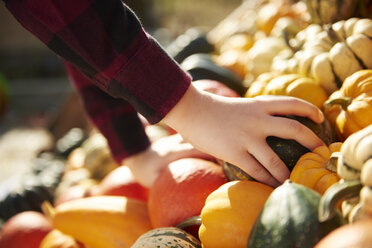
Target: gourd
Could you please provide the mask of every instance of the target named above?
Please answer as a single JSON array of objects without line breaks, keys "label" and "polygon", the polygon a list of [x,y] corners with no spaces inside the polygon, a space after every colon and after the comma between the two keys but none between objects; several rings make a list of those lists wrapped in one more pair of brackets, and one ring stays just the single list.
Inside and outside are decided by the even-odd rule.
[{"label": "gourd", "polygon": [[250,234],[247,247],[253,247],[258,248],[262,247],[279,248],[286,247],[297,248],[311,248],[322,238],[332,230],[342,225],[343,221],[340,215],[335,216],[335,218],[328,222],[322,223],[318,222],[318,206],[320,199],[320,195],[316,192],[302,185],[287,181],[273,191],[267,200],[260,214],[257,218]]},{"label": "gourd", "polygon": [[368,12],[367,14],[368,9],[366,7],[368,1],[362,0],[317,0],[303,0],[306,4],[309,12],[311,16],[311,22],[321,24],[333,23],[337,21],[348,19],[352,17],[368,17]]},{"label": "gourd", "polygon": [[339,176],[337,174],[337,158],[342,145],[342,142],[336,142],[326,146],[321,146],[316,148],[311,152],[307,153],[300,157],[290,175],[290,179],[292,182],[300,184],[310,188],[316,191],[320,194],[323,195],[326,190],[332,185],[336,183],[340,180]]},{"label": "gourd", "polygon": [[80,243],[70,236],[63,233],[56,229],[54,229],[48,233],[43,239],[41,243],[39,248],[84,248],[84,246]]},{"label": "gourd", "polygon": [[14,177],[4,182],[2,186],[0,200],[0,219],[7,220],[18,213],[25,211],[36,211],[41,212],[41,206],[43,201],[48,201],[53,202],[55,190],[59,183],[63,174],[65,165],[63,159],[57,158],[52,154],[48,153],[43,153],[32,161],[30,165],[30,169],[17,177]]},{"label": "gourd", "polygon": [[204,248],[220,248],[233,247],[235,248],[246,247],[247,242],[250,231],[253,224],[265,202],[273,190],[270,186],[258,182],[248,181],[231,181],[226,183],[210,194],[207,198],[204,206],[201,212],[201,225],[199,229],[199,238]]},{"label": "gourd", "polygon": [[295,97],[300,98],[309,102],[320,108],[323,108],[323,103],[327,100],[328,96],[324,89],[312,78],[305,77],[299,74],[291,74],[281,75],[277,72],[269,72],[262,74],[251,84],[246,93],[244,97],[253,97],[261,95],[280,95],[291,96]]},{"label": "gourd", "polygon": [[330,25],[322,26],[315,24],[310,25],[306,28],[298,33],[290,42],[293,52],[273,59],[272,70],[284,73],[299,73],[315,79],[326,91],[329,95],[342,86],[343,81],[349,76],[355,72],[364,69],[372,69],[372,59],[369,55],[372,51],[372,20],[368,19],[351,18],[347,20],[342,20]]},{"label": "gourd", "polygon": [[319,207],[320,209],[319,218],[322,220],[326,220],[332,217],[334,214],[335,207],[339,201],[352,198],[356,198],[353,204],[347,208],[343,206],[343,213],[345,217],[347,217],[349,222],[353,222],[365,219],[372,219],[372,164],[371,148],[372,146],[372,125],[369,126],[353,134],[346,139],[341,150],[341,155],[338,161],[337,170],[338,174],[342,180],[328,189],[323,196]]},{"label": "gourd", "polygon": [[160,228],[156,228],[149,231],[140,236],[136,241],[130,248],[147,248],[151,247],[164,248],[168,247],[189,248],[201,248],[201,242],[193,236],[183,230],[179,228],[173,227],[162,227]]},{"label": "gourd", "polygon": [[156,228],[158,227],[175,226],[182,221],[192,216],[199,215],[205,203],[207,196],[222,185],[227,182],[222,167],[212,161],[196,158],[183,158],[170,163],[163,169],[150,189],[148,204],[148,210],[152,226]]},{"label": "gourd", "polygon": [[369,125],[372,124],[372,70],[360,70],[347,77],[339,90],[333,93],[325,103],[324,112],[326,117],[332,124],[334,126],[339,140],[345,140],[347,137]]},{"label": "gourd", "polygon": [[43,203],[43,209],[52,222],[53,227],[70,236],[91,248],[110,248],[129,247],[135,242],[138,237],[152,228],[150,222],[147,211],[147,206],[145,202],[129,198],[118,196],[94,196],[83,198],[65,202],[54,208],[48,203]]},{"label": "gourd", "polygon": [[355,223],[344,225],[336,229],[323,238],[314,248],[330,248],[328,247],[337,248],[347,248],[352,247],[367,248],[371,246],[372,240],[371,232],[372,226],[372,220],[365,220],[361,221]]},{"label": "gourd", "polygon": [[[311,151],[309,149],[303,146],[296,141],[292,140],[284,139],[272,136],[268,136],[266,140],[267,143],[286,165],[289,170],[292,171],[299,158],[304,154]],[[312,130],[316,135],[323,140],[325,144],[329,145],[335,141],[335,136],[334,131],[328,121],[326,120],[320,124],[318,124],[309,119],[305,117],[295,116],[290,115],[285,117],[298,121]]]}]

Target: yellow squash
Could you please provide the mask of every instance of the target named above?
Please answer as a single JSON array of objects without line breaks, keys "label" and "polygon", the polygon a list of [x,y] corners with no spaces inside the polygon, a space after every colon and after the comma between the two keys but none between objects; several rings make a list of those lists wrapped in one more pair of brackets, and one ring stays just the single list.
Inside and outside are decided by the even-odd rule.
[{"label": "yellow squash", "polygon": [[241,248],[246,248],[249,235],[252,227],[264,204],[274,188],[261,183],[252,181],[230,181],[211,193],[208,197],[200,215],[202,223],[199,229],[199,237],[204,248],[224,248],[228,247]]},{"label": "yellow squash", "polygon": [[322,109],[323,104],[328,97],[324,89],[313,79],[303,76],[299,74],[291,74],[281,75],[277,72],[268,72],[260,75],[257,80],[253,82],[247,91],[245,97],[254,97],[260,95],[283,95],[297,97],[312,103],[318,107]]},{"label": "yellow squash", "polygon": [[59,205],[54,209],[48,204],[43,204],[43,209],[51,219],[52,224],[55,228],[81,242],[91,248],[129,248],[136,240],[140,236],[152,228],[150,222],[147,211],[147,205],[142,201],[119,196],[94,196],[65,202]]}]

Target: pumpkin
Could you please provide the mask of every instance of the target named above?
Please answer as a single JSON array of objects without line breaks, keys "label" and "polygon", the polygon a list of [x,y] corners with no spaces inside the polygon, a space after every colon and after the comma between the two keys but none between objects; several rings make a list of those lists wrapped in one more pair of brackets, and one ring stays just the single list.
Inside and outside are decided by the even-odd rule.
[{"label": "pumpkin", "polygon": [[369,55],[372,51],[372,20],[368,19],[349,18],[351,19],[339,21],[331,25],[323,26],[313,24],[301,31],[291,40],[290,44],[297,44],[291,46],[293,52],[283,56],[277,56],[273,60],[271,69],[283,73],[298,73],[313,78],[326,90],[327,94],[331,94],[336,90],[341,87],[342,83],[347,77],[356,72],[363,69],[372,69],[372,59]]},{"label": "pumpkin", "polygon": [[0,247],[7,248],[39,248],[40,244],[43,239],[53,228],[46,216],[39,212],[33,211],[25,211],[15,215],[5,222],[1,230]]},{"label": "pumpkin", "polygon": [[335,206],[339,201],[353,197],[359,197],[359,200],[353,202],[355,203],[344,210],[344,215],[348,218],[349,222],[354,222],[363,219],[372,219],[372,165],[371,147],[372,141],[372,125],[369,126],[353,134],[346,139],[341,150],[341,156],[338,161],[337,167],[337,171],[342,181],[329,188],[323,196],[320,207],[320,218],[324,220],[331,218],[334,213]]},{"label": "pumpkin", "polygon": [[311,152],[307,153],[300,157],[290,175],[290,179],[292,182],[300,184],[310,188],[316,191],[321,195],[332,185],[336,183],[340,180],[339,176],[337,174],[337,163],[336,165],[337,158],[336,154],[340,151],[342,144],[341,142],[336,142],[326,146],[321,146],[316,148]]},{"label": "pumpkin", "polygon": [[267,200],[261,212],[254,225],[250,234],[247,247],[253,247],[258,248],[262,247],[279,248],[286,247],[297,248],[311,248],[322,238],[331,231],[343,224],[342,218],[339,215],[327,223],[320,223],[318,220],[318,204],[321,196],[316,192],[302,185],[294,183],[288,180],[273,191]]},{"label": "pumpkin", "polygon": [[[299,158],[306,153],[311,151],[309,149],[303,146],[296,141],[292,140],[284,139],[272,136],[266,138],[267,143],[286,165],[290,172],[292,171]],[[290,115],[285,117],[293,119],[303,124],[309,128],[323,140],[325,144],[329,145],[335,141],[334,131],[331,126],[327,120],[320,124],[318,124],[309,119],[305,117],[295,116]]]},{"label": "pumpkin", "polygon": [[160,228],[156,228],[149,231],[140,236],[136,241],[130,248],[147,248],[151,247],[164,248],[170,247],[189,248],[201,248],[201,242],[193,236],[186,232],[181,229],[174,227],[162,227]]},{"label": "pumpkin", "polygon": [[47,202],[43,203],[43,210],[50,219],[54,228],[59,230],[65,234],[70,236],[82,243],[91,248],[109,248],[130,247],[136,240],[140,236],[152,228],[148,215],[146,202],[121,196],[93,196],[65,202],[54,208]]},{"label": "pumpkin", "polygon": [[98,195],[111,195],[124,196],[140,200],[147,202],[149,191],[149,189],[144,187],[135,180],[134,176],[131,171],[127,166],[122,165],[110,172],[96,185],[90,188],[89,195],[93,196]]},{"label": "pumpkin", "polygon": [[339,140],[344,140],[353,133],[360,130],[369,125],[372,124],[372,70],[360,70],[347,77],[339,90],[333,93],[325,103],[324,111],[325,115],[335,128]]},{"label": "pumpkin", "polygon": [[303,0],[306,4],[309,12],[311,16],[311,22],[321,24],[333,23],[337,21],[348,19],[352,17],[366,17],[368,16],[366,12],[367,10],[365,4],[369,1],[361,0],[362,1],[356,0],[335,0],[331,1],[327,0]]},{"label": "pumpkin", "polygon": [[170,163],[165,167],[156,180],[150,190],[148,202],[148,210],[152,226],[156,228],[158,227],[175,226],[179,223],[188,218],[200,214],[208,195],[222,185],[227,182],[222,167],[213,162],[197,158],[184,158]]},{"label": "pumpkin", "polygon": [[226,183],[210,194],[207,198],[200,215],[202,223],[199,229],[199,236],[204,248],[220,248],[233,247],[235,248],[246,247],[249,234],[254,222],[270,194],[273,190],[273,188],[262,183],[250,181],[231,181]]},{"label": "pumpkin", "polygon": [[372,242],[371,230],[372,230],[372,220],[365,220],[350,224],[344,225],[336,229],[323,238],[314,248],[330,248],[328,247],[337,248],[348,248],[353,247],[364,248],[368,248],[371,246]]},{"label": "pumpkin", "polygon": [[83,245],[75,240],[75,239],[68,235],[63,234],[63,233],[56,229],[54,229],[47,234],[42,241],[39,248],[84,248],[84,245]]},{"label": "pumpkin", "polygon": [[309,102],[320,108],[322,108],[324,102],[327,100],[328,96],[324,89],[313,79],[303,76],[299,74],[294,74],[280,75],[276,72],[269,72],[262,74],[251,84],[246,93],[244,97],[253,97],[261,95],[280,95],[291,96],[295,97],[300,98]]}]

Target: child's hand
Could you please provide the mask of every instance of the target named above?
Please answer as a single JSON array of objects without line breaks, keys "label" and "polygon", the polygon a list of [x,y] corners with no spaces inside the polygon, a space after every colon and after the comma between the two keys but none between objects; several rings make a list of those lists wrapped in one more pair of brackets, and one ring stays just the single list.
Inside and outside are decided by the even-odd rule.
[{"label": "child's hand", "polygon": [[183,98],[168,114],[163,121],[179,132],[184,138],[198,149],[238,166],[258,181],[275,186],[289,178],[289,171],[285,165],[269,146],[266,142],[266,137],[274,136],[286,139],[293,139],[311,150],[323,144],[322,140],[308,128],[297,121],[283,117],[273,115],[295,115],[307,117],[318,123],[322,122],[324,118],[322,112],[312,104],[297,98],[280,96],[262,96],[254,98],[227,98],[199,91],[191,85]]},{"label": "child's hand", "polygon": [[123,161],[124,165],[128,166],[131,170],[137,181],[142,185],[146,187],[151,187],[153,183],[156,179],[162,169],[168,164],[173,161],[183,158],[194,157],[194,158],[215,159],[210,155],[206,154],[197,150],[188,143],[186,143],[178,133],[173,135],[169,136],[159,139],[152,143],[150,147],[146,150],[142,152],[127,158]]}]

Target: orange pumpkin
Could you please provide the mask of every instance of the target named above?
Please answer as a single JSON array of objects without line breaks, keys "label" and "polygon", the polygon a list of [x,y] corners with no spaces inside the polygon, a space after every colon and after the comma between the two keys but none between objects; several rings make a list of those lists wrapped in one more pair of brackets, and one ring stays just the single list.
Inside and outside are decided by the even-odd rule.
[{"label": "orange pumpkin", "polygon": [[150,190],[148,202],[148,209],[151,222],[154,228],[170,226],[175,226],[186,219],[195,215],[199,215],[206,199],[208,195],[222,185],[227,182],[222,167],[210,161],[196,158],[184,158],[170,163],[160,174]]},{"label": "orange pumpkin", "polygon": [[362,220],[364,221],[359,221],[355,223],[344,225],[334,230],[322,239],[318,243],[314,248],[349,248],[354,247],[363,248],[367,248],[371,247],[372,241],[372,237],[371,233],[372,227],[372,220]]},{"label": "orange pumpkin", "polygon": [[346,78],[342,86],[338,91],[334,92],[324,104],[324,112],[326,116],[335,127],[339,140],[343,141],[352,134],[372,124],[372,70],[360,70]]},{"label": "orange pumpkin", "polygon": [[336,142],[326,146],[321,146],[316,148],[311,152],[307,153],[300,157],[290,175],[290,180],[295,183],[301,184],[318,192],[318,193],[322,194],[332,185],[340,180],[339,176],[337,174],[336,164],[333,160],[332,153],[340,151],[342,144],[341,142]]},{"label": "orange pumpkin", "polygon": [[245,181],[231,181],[223,185],[209,195],[201,212],[201,219],[202,223],[199,229],[199,236],[204,248],[224,248],[228,247],[241,248],[246,248],[249,235],[252,227],[267,199],[273,190],[273,188],[261,183],[253,181]]}]

